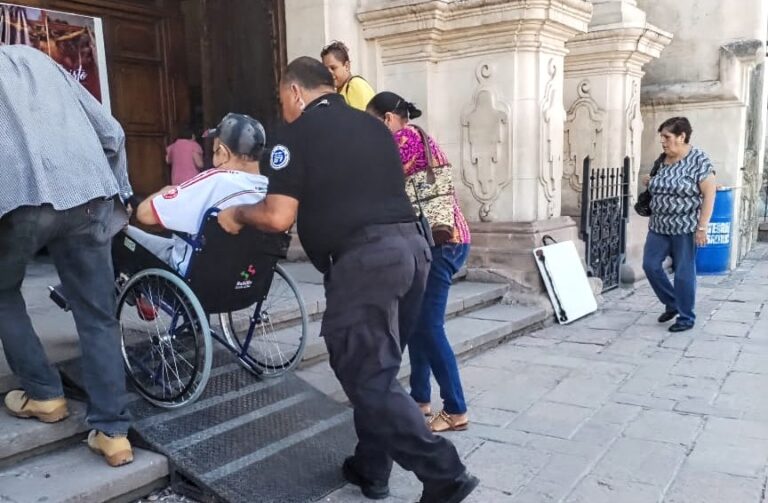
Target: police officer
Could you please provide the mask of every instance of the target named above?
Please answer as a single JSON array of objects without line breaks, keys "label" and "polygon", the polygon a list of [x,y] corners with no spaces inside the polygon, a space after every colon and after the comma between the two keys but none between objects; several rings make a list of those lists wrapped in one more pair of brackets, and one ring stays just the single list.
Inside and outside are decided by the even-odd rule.
[{"label": "police officer", "polygon": [[397,380],[403,345],[417,317],[431,259],[429,249],[404,190],[404,178],[397,149],[387,128],[377,119],[349,107],[335,91],[332,74],[317,60],[302,56],[289,64],[279,87],[284,118],[289,123],[261,165],[269,180],[268,194],[262,203],[228,208],[219,214],[219,222],[227,232],[236,233],[246,224],[265,231],[282,232],[289,230],[298,215],[298,233],[302,244],[313,265],[325,275],[326,305],[321,331],[329,353],[330,364],[352,404],[358,441],[354,455],[345,460],[342,470],[347,481],[360,487],[365,496],[374,500],[388,497],[388,482],[393,460],[417,475],[424,485],[421,503],[459,503],[478,485],[478,480],[467,472],[451,442],[430,432],[419,409]]}]

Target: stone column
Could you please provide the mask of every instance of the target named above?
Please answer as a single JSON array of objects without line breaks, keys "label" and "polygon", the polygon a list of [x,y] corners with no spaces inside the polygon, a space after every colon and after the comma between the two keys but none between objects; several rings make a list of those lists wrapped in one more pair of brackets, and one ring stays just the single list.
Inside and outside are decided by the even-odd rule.
[{"label": "stone column", "polygon": [[561,194],[564,110],[563,103],[563,68],[566,42],[577,34],[586,32],[593,5],[583,0],[464,0],[460,1],[364,0],[358,14],[365,39],[372,43],[379,90],[392,90],[417,103],[425,113],[420,122],[435,136],[453,162],[461,203],[473,231],[473,249],[468,266],[493,271],[528,288],[538,289],[540,284],[532,253],[546,233],[560,240],[577,239],[574,220],[561,216]]},{"label": "stone column", "polygon": [[[584,157],[590,157],[592,167],[619,167],[626,156],[630,157],[630,204],[634,203],[638,188],[638,172],[640,168],[643,126],[640,96],[644,65],[659,56],[664,48],[670,43],[672,35],[647,23],[645,13],[636,6],[635,0],[593,0],[594,10],[588,33],[578,35],[567,43],[568,55],[565,59],[565,73],[564,94],[567,112],[564,130],[563,213],[578,219],[581,214],[582,169]],[[630,210],[630,222],[627,234],[627,260],[622,276],[628,282],[642,276],[642,246],[647,228],[647,221]],[[653,160],[645,159],[644,164]]]}]

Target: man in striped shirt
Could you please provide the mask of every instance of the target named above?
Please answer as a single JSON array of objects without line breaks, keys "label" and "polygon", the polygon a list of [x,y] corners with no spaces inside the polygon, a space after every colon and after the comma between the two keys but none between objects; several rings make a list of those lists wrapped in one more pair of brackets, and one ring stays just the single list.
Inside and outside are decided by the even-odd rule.
[{"label": "man in striped shirt", "polygon": [[112,218],[121,198],[130,196],[122,128],[106,109],[63,69],[41,51],[25,46],[0,46],[0,337],[8,364],[20,382],[22,389],[9,392],[4,399],[6,409],[11,415],[50,422],[63,421],[69,414],[58,372],[49,364],[41,343],[33,328],[20,290],[27,264],[41,248],[47,247],[56,267],[72,310],[81,341],[83,381],[89,400],[87,421],[92,428],[88,441],[89,446],[114,466],[132,462],[133,452],[126,436],[131,421],[126,408],[125,378],[120,347],[120,337],[115,312],[114,277],[111,259]]}]

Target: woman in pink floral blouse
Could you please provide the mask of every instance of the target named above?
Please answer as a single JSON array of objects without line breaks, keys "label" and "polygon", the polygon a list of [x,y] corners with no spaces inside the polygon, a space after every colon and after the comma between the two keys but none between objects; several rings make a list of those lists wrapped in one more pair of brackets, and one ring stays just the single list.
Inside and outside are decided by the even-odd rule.
[{"label": "woman in pink floral blouse", "polygon": [[[432,430],[437,432],[463,430],[468,427],[467,409],[455,356],[446,335],[444,324],[449,290],[452,283],[452,278],[465,262],[469,253],[470,241],[469,227],[454,196],[453,208],[454,217],[453,238],[432,248],[433,259],[422,304],[420,316],[416,329],[408,340],[411,369],[410,385],[411,395],[427,416]],[[382,120],[392,132],[399,149],[406,177],[427,169],[428,163],[423,141],[417,129],[408,120],[418,118],[422,113],[413,104],[390,92],[383,92],[376,95],[368,104],[367,111]],[[444,407],[439,413],[432,415],[431,406],[430,372],[436,377]],[[428,137],[429,145],[436,164],[447,164],[445,155],[433,139]]]}]

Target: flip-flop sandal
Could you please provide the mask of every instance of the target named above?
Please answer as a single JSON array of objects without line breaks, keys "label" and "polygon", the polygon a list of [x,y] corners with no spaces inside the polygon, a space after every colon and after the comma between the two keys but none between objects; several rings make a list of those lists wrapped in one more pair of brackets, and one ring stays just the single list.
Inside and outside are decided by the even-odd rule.
[{"label": "flip-flop sandal", "polygon": [[447,413],[443,409],[439,413],[431,418],[428,423],[432,432],[461,431],[468,429],[469,422],[468,420],[458,423]]}]

